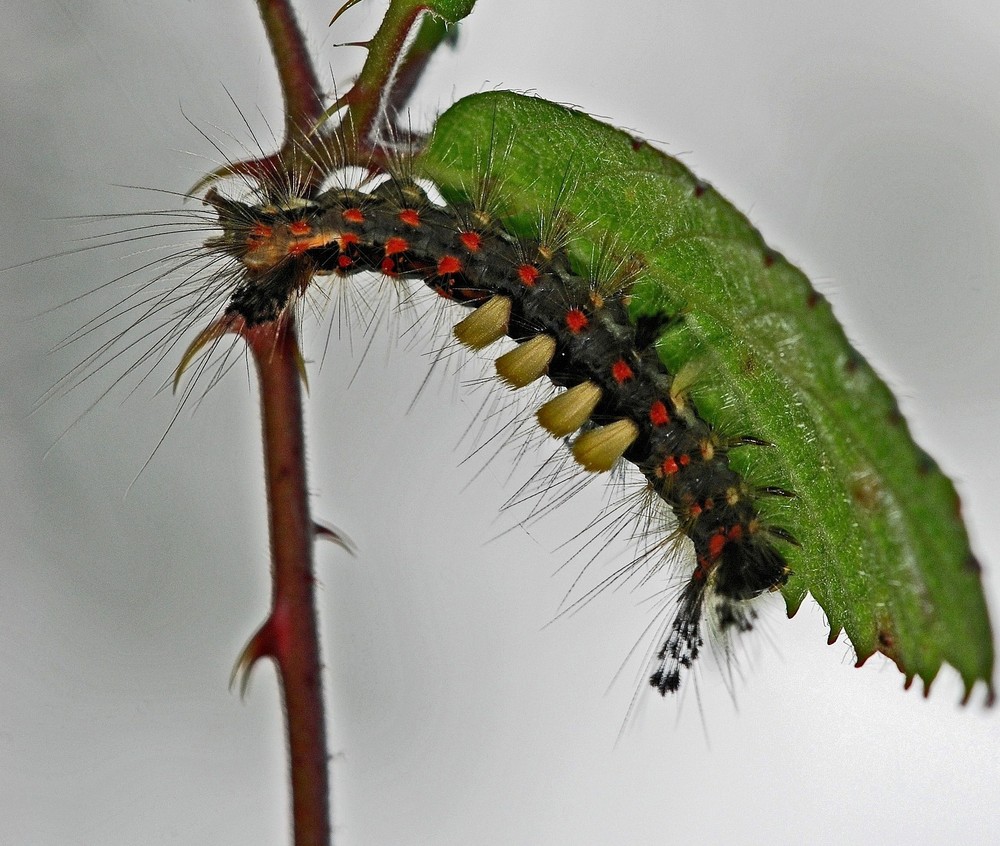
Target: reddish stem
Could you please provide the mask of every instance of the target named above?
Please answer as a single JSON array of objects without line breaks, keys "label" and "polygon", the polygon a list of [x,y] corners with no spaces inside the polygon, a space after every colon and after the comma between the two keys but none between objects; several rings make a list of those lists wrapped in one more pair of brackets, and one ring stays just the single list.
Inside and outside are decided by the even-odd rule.
[{"label": "reddish stem", "polygon": [[328,846],[330,839],[329,778],[313,565],[314,528],[310,515],[306,475],[299,350],[293,311],[275,321],[243,332],[252,353],[259,374],[273,582],[271,614],[254,640],[277,664],[284,699],[291,774],[294,839],[295,846]]},{"label": "reddish stem", "polygon": [[[284,700],[291,775],[294,846],[329,846],[331,839],[330,791],[313,563],[314,525],[310,515],[306,477],[300,362],[294,310],[289,309],[276,321],[249,329],[228,318],[208,330],[187,355],[193,354],[208,340],[227,330],[243,335],[254,358],[260,382],[265,467],[272,562],[272,605],[270,615],[248,644],[237,666],[243,686],[256,659],[269,655],[277,665]],[[370,55],[352,91],[344,98],[351,108],[344,131],[335,129],[328,135],[311,135],[323,114],[323,97],[306,45],[288,0],[256,0],[278,70],[285,109],[285,135],[280,153],[255,160],[236,163],[206,177],[205,184],[227,173],[274,174],[276,167],[299,174],[301,185],[315,185],[324,174],[316,172],[316,162],[327,160],[308,152],[318,144],[346,141],[348,150],[361,152],[379,113],[383,91],[390,106],[400,106],[445,32],[443,26],[426,26],[409,62],[400,64],[400,50],[422,7],[418,4],[394,2],[370,46]],[[399,84],[394,100],[390,88],[394,80]]]},{"label": "reddish stem", "polygon": [[[254,358],[259,378],[272,569],[272,605],[270,615],[249,645],[241,663],[246,675],[257,658],[268,654],[277,664],[284,704],[292,797],[294,846],[329,846],[331,839],[330,789],[313,562],[314,528],[310,515],[306,474],[300,370],[301,362],[294,312],[289,310],[279,320],[242,332]],[[299,142],[313,127],[323,111],[322,92],[300,28],[288,0],[256,0],[277,67],[284,102],[285,134],[282,152],[293,158]]]},{"label": "reddish stem", "polygon": [[272,51],[277,69],[284,102],[285,124],[285,145],[289,144],[295,137],[310,130],[323,112],[323,97],[319,81],[293,10],[288,0],[257,0],[259,10]]}]

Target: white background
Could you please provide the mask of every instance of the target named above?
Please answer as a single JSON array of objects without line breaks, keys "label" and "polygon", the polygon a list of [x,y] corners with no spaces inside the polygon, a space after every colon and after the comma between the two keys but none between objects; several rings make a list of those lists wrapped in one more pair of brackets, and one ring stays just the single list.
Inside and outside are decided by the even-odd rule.
[{"label": "white background", "polygon": [[[647,699],[616,742],[643,660],[626,656],[653,613],[641,594],[603,594],[574,616],[552,621],[577,572],[557,545],[592,520],[602,498],[596,486],[526,532],[501,505],[517,488],[505,482],[507,453],[485,467],[464,436],[482,401],[461,388],[481,371],[434,379],[407,414],[434,347],[379,336],[354,381],[361,331],[353,346],[335,336],[321,369],[313,368],[308,431],[316,515],[342,527],[360,547],[357,560],[328,545],[318,552],[339,844],[993,843],[999,822],[1000,716],[959,705],[960,680],[946,668],[926,701],[878,656],[858,671],[844,642],[828,648],[822,612],[810,603],[789,623],[774,602],[742,654],[734,701],[710,658],[679,700]],[[896,389],[917,437],[957,481],[994,610],[1000,610],[997,442],[1000,296],[1000,11],[990,2],[791,0],[737,4],[720,0],[598,3],[482,0],[455,50],[437,58],[412,106],[424,123],[464,93],[503,86],[574,104],[658,142],[729,196],[833,301],[851,336]],[[279,706],[271,667],[258,668],[245,705],[225,688],[232,659],[266,612],[269,591],[255,391],[240,366],[192,415],[186,410],[125,496],[174,412],[174,400],[148,379],[130,399],[107,397],[62,439],[59,435],[114,379],[110,370],[32,414],[33,402],[87,351],[46,352],[63,336],[123,293],[122,289],[37,316],[137,264],[112,248],[4,273],[0,398],[0,844],[276,844],[287,841],[287,804]],[[177,207],[176,199],[114,186],[137,185],[183,192],[219,157],[194,127],[221,138],[229,156],[251,141],[226,90],[258,129],[281,124],[274,72],[251,2],[72,3],[43,0],[6,11],[0,41],[0,150],[3,178],[0,266],[51,254],[118,223],[82,227],[60,216]],[[365,2],[327,31],[334,4],[308,2],[299,11],[325,74],[347,84],[361,50],[332,46],[371,34],[382,6]],[[326,326],[311,323],[309,356],[320,359]]]}]

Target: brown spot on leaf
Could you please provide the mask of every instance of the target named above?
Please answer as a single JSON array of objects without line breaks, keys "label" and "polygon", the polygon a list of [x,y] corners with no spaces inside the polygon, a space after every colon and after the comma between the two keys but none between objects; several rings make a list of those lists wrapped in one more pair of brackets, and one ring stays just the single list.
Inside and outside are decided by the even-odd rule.
[{"label": "brown spot on leaf", "polygon": [[902,659],[898,651],[898,637],[891,616],[883,610],[876,622],[876,635],[879,651],[895,663],[899,670],[912,679],[912,673],[908,672],[904,667]]},{"label": "brown spot on leaf", "polygon": [[882,498],[882,487],[877,477],[869,471],[862,471],[852,474],[849,484],[849,490],[852,500],[862,508],[869,512],[877,510],[880,506]]}]

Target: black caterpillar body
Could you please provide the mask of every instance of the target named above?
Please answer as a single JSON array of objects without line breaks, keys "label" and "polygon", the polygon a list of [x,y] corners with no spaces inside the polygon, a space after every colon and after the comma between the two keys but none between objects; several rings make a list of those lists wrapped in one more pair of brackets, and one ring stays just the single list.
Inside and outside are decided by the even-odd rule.
[{"label": "black caterpillar body", "polygon": [[420,279],[440,295],[475,310],[454,328],[459,341],[479,349],[507,334],[519,345],[496,361],[500,378],[517,388],[545,375],[564,391],[537,412],[540,424],[557,438],[575,435],[570,448],[587,471],[607,471],[622,457],[639,467],[652,490],[670,507],[695,549],[696,565],[681,594],[677,613],[659,652],[649,683],[663,694],[678,689],[682,667],[690,667],[702,644],[701,625],[708,591],[720,600],[712,610],[719,629],[749,630],[753,616],[745,601],[786,583],[790,570],[774,542],[797,543],[786,530],[764,523],[754,501],[759,494],[794,496],[781,488],[754,488],[729,466],[727,451],[737,446],[766,444],[752,437],[725,441],[700,417],[685,392],[658,358],[655,342],[670,319],[644,318],[633,322],[628,313],[628,278],[606,290],[574,271],[564,248],[516,237],[488,213],[472,206],[434,204],[414,181],[396,177],[369,191],[339,188],[307,199],[254,204],[224,198],[213,190],[206,199],[216,210],[224,234],[207,245],[226,252],[242,264],[241,279],[229,302],[226,314],[250,327],[274,320],[303,292],[316,274],[350,275],[364,270]]}]

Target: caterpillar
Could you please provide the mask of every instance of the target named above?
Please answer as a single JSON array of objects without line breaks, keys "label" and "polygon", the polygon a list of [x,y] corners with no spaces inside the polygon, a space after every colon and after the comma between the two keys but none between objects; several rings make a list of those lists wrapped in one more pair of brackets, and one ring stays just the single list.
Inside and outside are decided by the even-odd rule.
[{"label": "caterpillar", "polygon": [[[687,538],[695,552],[657,643],[648,680],[662,695],[675,691],[702,649],[705,626],[725,634],[752,629],[754,596],[780,590],[792,614],[809,591],[827,612],[831,642],[846,631],[861,663],[877,650],[894,659],[909,683],[917,675],[928,685],[946,660],[960,669],[968,695],[976,680],[990,677],[989,624],[953,485],[912,441],[893,395],[844,337],[825,299],[710,186],[652,147],[582,115],[538,100],[500,92],[462,100],[440,117],[437,131],[414,159],[391,165],[386,179],[313,192],[294,173],[266,172],[241,196],[209,190],[204,209],[155,213],[148,226],[121,232],[123,241],[213,230],[207,242],[149,262],[155,277],[69,340],[84,338],[94,327],[125,320],[130,324],[84,360],[58,388],[81,381],[142,341],[149,347],[128,370],[142,377],[178,346],[192,325],[210,321],[181,358],[174,386],[196,356],[234,327],[265,324],[300,303],[319,303],[363,270],[398,279],[416,278],[457,309],[455,336],[467,347],[483,349],[505,335],[516,343],[495,365],[502,382],[519,389],[545,377],[561,392],[537,410],[541,429],[570,443],[570,455],[591,475],[630,463],[643,475],[653,539],[642,554],[602,585],[637,572],[640,561],[675,558]],[[304,160],[332,175],[347,164],[341,150],[302,150]],[[563,143],[555,178],[536,164]],[[894,592],[893,584],[915,576],[923,594]],[[939,608],[971,608],[969,615],[943,623]],[[227,352],[208,388],[236,360]],[[196,377],[185,386],[182,401],[202,382]],[[486,147],[501,153],[483,169]],[[617,162],[608,169],[588,148]],[[607,219],[621,237],[608,239]],[[211,366],[207,355],[195,376]],[[599,517],[607,527],[618,515]]]},{"label": "caterpillar", "polygon": [[[203,347],[235,327],[250,328],[276,319],[285,309],[361,271],[420,280],[443,299],[472,310],[454,328],[464,346],[482,350],[506,335],[517,345],[497,359],[496,372],[509,387],[521,388],[545,376],[561,391],[535,414],[544,431],[569,442],[571,453],[585,471],[598,474],[629,461],[643,474],[649,495],[663,504],[678,525],[652,548],[675,553],[679,536],[690,539],[695,555],[655,655],[648,682],[662,694],[674,691],[702,648],[704,623],[724,634],[751,629],[754,615],[750,599],[780,589],[792,614],[809,590],[828,613],[831,642],[846,630],[861,662],[877,650],[894,659],[909,681],[918,674],[928,685],[945,659],[960,667],[968,694],[976,679],[989,677],[988,629],[975,560],[969,550],[953,487],[926,454],[913,444],[893,395],[845,338],[824,297],[708,185],[653,148],[571,110],[503,92],[461,100],[438,120],[438,131],[411,166],[393,168],[384,182],[309,193],[287,179],[264,180],[250,198],[230,198],[213,189],[205,199],[222,234],[207,241],[201,253],[219,267],[209,299],[225,296],[222,316],[197,338],[181,361],[178,376]],[[982,610],[946,627],[944,640],[932,641],[938,613],[927,609],[957,602]],[[555,182],[535,164],[567,138],[573,138]],[[931,605],[891,586],[915,573]],[[601,244],[605,206],[626,240]],[[338,157],[323,149],[307,154],[331,172]],[[588,145],[618,162],[616,171],[585,155]],[[437,185],[442,199],[432,201],[413,173]],[[603,271],[593,257],[616,252]],[[933,526],[919,516],[932,511],[943,517]],[[542,196],[550,208],[526,212]],[[889,576],[873,576],[868,568],[888,568]]]},{"label": "caterpillar", "polygon": [[795,496],[778,486],[754,487],[728,465],[730,449],[766,445],[752,435],[725,441],[697,412],[678,379],[661,363],[655,346],[667,317],[630,320],[628,312],[630,277],[613,281],[610,289],[575,272],[563,245],[515,237],[487,209],[470,204],[434,205],[416,181],[395,176],[369,192],[335,188],[314,198],[271,197],[256,205],[226,198],[213,189],[205,199],[216,211],[223,234],[207,246],[227,252],[245,268],[226,310],[226,317],[248,328],[274,320],[316,275],[349,276],[362,271],[420,279],[443,298],[474,309],[453,328],[459,342],[479,350],[507,335],[518,345],[495,360],[497,375],[511,388],[522,388],[545,376],[564,391],[537,409],[537,422],[554,437],[572,438],[572,455],[587,472],[607,472],[622,457],[638,467],[653,492],[675,513],[680,530],[694,543],[696,565],[684,589],[672,628],[658,655],[649,683],[663,694],[677,690],[682,670],[697,658],[702,642],[702,614],[708,590],[718,596],[716,623],[721,631],[750,629],[751,619],[744,602],[786,583],[789,569],[777,544],[796,544],[791,532],[764,521],[754,502],[760,495]]},{"label": "caterpillar", "polygon": [[[981,244],[989,242],[991,207],[983,197],[990,183],[989,139],[971,140],[988,135],[981,117],[996,112],[987,104],[989,86],[980,84],[982,52],[970,57],[970,37],[990,30],[969,15],[899,14],[860,17],[849,7],[816,23],[799,4],[786,4],[792,12],[778,23],[774,15],[718,20],[691,28],[687,18],[657,21],[657,38],[642,39],[635,26],[652,33],[651,21],[617,27],[595,26],[593,15],[559,15],[559,41],[583,51],[584,61],[574,66],[571,50],[559,51],[564,77],[585,82],[587,90],[559,87],[547,73],[552,67],[552,29],[528,16],[545,4],[529,4],[515,15],[507,5],[481,3],[480,17],[497,8],[498,18],[476,18],[497,44],[496,56],[476,41],[463,55],[477,57],[486,66],[460,67],[455,77],[475,87],[484,76],[494,80],[501,65],[508,83],[518,87],[544,86],[552,98],[583,103],[596,112],[613,115],[617,125],[638,125],[656,137],[669,140],[674,151],[694,150],[699,169],[751,205],[758,223],[783,213],[802,225],[769,237],[788,246],[826,278],[825,290],[837,289],[837,309],[851,308],[852,298],[874,290],[922,304],[923,309],[898,313],[876,301],[855,307],[854,333],[864,341],[909,390],[912,410],[924,399],[924,437],[944,445],[951,468],[962,471],[968,497],[978,490],[979,545],[989,561],[989,468],[995,455],[985,423],[995,417],[996,405],[981,387],[995,370],[985,321],[996,299],[987,295],[994,256]],[[885,795],[932,797],[911,807],[918,812],[889,815],[901,829],[915,831],[940,823],[942,803],[961,789],[973,824],[988,820],[982,809],[991,807],[981,774],[988,770],[990,741],[975,728],[990,723],[948,707],[941,696],[928,704],[886,695],[896,684],[894,673],[856,673],[840,665],[847,646],[838,646],[812,659],[779,699],[769,700],[759,713],[741,701],[744,730],[735,742],[714,742],[711,769],[724,779],[717,791],[732,798],[734,814],[690,813],[704,804],[706,779],[676,761],[701,759],[703,750],[688,751],[682,744],[698,739],[679,731],[660,742],[658,736],[638,738],[646,755],[640,768],[641,778],[617,779],[630,806],[647,812],[627,815],[638,840],[666,830],[681,830],[706,840],[732,839],[734,815],[764,826],[773,815],[773,792],[767,785],[786,782],[782,804],[814,827],[843,833],[870,828],[870,814],[844,815],[845,801],[814,801],[817,796],[841,798],[856,789],[876,789]],[[168,10],[154,14],[117,4],[106,14],[86,23],[87,43],[72,32],[39,27],[36,31],[60,35],[58,50],[50,41],[41,55],[35,41],[22,61],[37,72],[12,76],[10,105],[17,119],[4,121],[6,130],[29,139],[18,146],[8,144],[18,164],[11,175],[21,201],[5,204],[12,250],[45,232],[45,239],[26,249],[33,254],[52,251],[57,234],[29,221],[97,209],[125,210],[119,197],[98,192],[108,180],[184,187],[197,177],[184,169],[177,183],[178,157],[169,152],[189,142],[176,139],[178,100],[199,119],[226,124],[226,104],[207,100],[220,89],[214,81],[225,75],[241,103],[259,96],[260,62],[252,49],[219,58],[227,40],[218,36],[232,25],[228,13],[215,23],[192,26],[188,4],[169,37],[164,23]],[[105,542],[112,533],[145,527],[146,520],[117,516],[121,490],[135,470],[137,444],[127,460],[122,483],[107,478],[114,470],[107,458],[100,468],[104,485],[94,480],[80,490],[108,492],[107,522],[94,528],[94,513],[84,514],[93,534],[101,534],[100,543],[88,539],[77,520],[55,520],[54,509],[63,507],[62,495],[85,502],[65,475],[59,482],[60,499],[49,489],[43,496],[25,485],[48,479],[34,467],[9,475],[14,496],[37,516],[23,520],[19,508],[11,511],[10,529],[23,533],[24,567],[13,574],[47,574],[55,561],[74,562],[90,559],[86,568],[93,580],[117,550],[128,557],[107,579],[128,573],[115,587],[122,592],[121,607],[101,605],[97,618],[130,620],[128,600],[141,610],[144,600],[156,605],[159,613],[122,647],[100,630],[78,625],[79,616],[61,614],[66,605],[58,590],[75,601],[80,592],[77,581],[45,580],[29,590],[4,591],[16,605],[7,616],[10,626],[23,619],[23,650],[7,650],[8,663],[29,660],[43,671],[50,663],[36,661],[41,648],[49,661],[58,660],[58,677],[36,696],[30,689],[10,715],[27,739],[37,735],[38,714],[67,715],[59,724],[72,727],[82,691],[87,702],[99,692],[86,682],[114,665],[129,668],[134,657],[146,658],[126,692],[120,684],[100,685],[110,704],[103,712],[116,715],[122,699],[136,702],[135,714],[158,717],[140,721],[158,733],[148,745],[154,750],[178,714],[189,715],[210,671],[191,667],[197,657],[210,662],[212,674],[225,662],[203,644],[225,641],[226,633],[202,629],[202,619],[226,622],[225,609],[201,609],[191,604],[191,586],[204,598],[236,597],[240,613],[255,600],[237,578],[242,572],[213,577],[197,522],[171,523],[165,502],[151,504],[146,510],[169,545],[140,534],[125,547]],[[340,824],[377,827],[374,840],[416,840],[415,830],[442,840],[441,826],[451,823],[457,829],[450,841],[518,840],[496,822],[501,812],[495,798],[515,783],[536,800],[516,809],[522,830],[537,833],[536,813],[565,838],[599,839],[606,819],[607,778],[586,778],[585,790],[568,795],[575,764],[579,770],[608,752],[603,746],[591,751],[584,743],[594,739],[596,721],[582,719],[586,703],[574,696],[581,710],[550,709],[550,722],[527,738],[544,740],[575,720],[577,732],[564,738],[564,748],[550,757],[567,762],[563,768],[534,766],[533,748],[517,745],[486,718],[476,740],[461,732],[468,703],[439,684],[432,666],[420,670],[457,712],[430,743],[424,739],[428,721],[422,709],[409,709],[410,722],[398,717],[391,689],[376,702],[364,697],[365,716],[383,728],[391,722],[397,733],[390,735],[392,762],[404,767],[419,756],[419,770],[461,781],[462,790],[432,790],[438,779],[406,780],[402,798],[398,785],[376,779],[377,799],[369,800],[375,812],[342,816]],[[248,743],[234,751],[229,733],[193,734],[191,744],[177,726],[181,747],[200,750],[199,757],[213,754],[234,771],[234,796],[243,797],[248,810],[234,818],[250,832],[260,827],[268,793],[256,788],[261,768]],[[198,812],[197,782],[191,778],[183,787],[193,798],[182,822],[175,813],[177,802],[148,801],[133,826],[144,831],[157,824],[163,832],[178,826],[198,837],[212,827]],[[97,720],[86,734],[70,731],[63,749],[69,760],[90,760],[91,741],[111,743],[113,749],[133,736],[116,721]],[[110,814],[113,824],[104,825],[109,795],[97,793],[87,802],[77,802],[79,822],[99,829],[130,824],[118,813]],[[179,581],[169,564],[197,562],[181,593],[131,576],[137,564]],[[52,280],[30,279],[32,289],[11,307],[16,316],[28,301],[35,311],[40,298],[67,299]],[[121,422],[147,446],[149,427],[158,427],[166,402],[139,419],[130,416]],[[61,281],[104,280],[116,274],[105,267],[95,270],[79,263],[60,275]],[[875,253],[884,260],[868,277],[853,271],[847,263],[824,261],[823,255],[854,256],[862,266]],[[72,472],[74,463],[93,463],[99,452],[84,441],[84,458],[71,456],[48,465],[64,473]],[[43,798],[53,787],[29,764],[24,787]],[[26,830],[38,828],[31,810],[37,803],[25,802],[9,824]],[[185,652],[162,669],[169,675],[154,677],[146,671],[164,656],[166,646]],[[119,424],[111,435],[98,431],[101,441],[126,454],[125,429]],[[487,744],[492,740],[521,767],[481,766],[497,757]],[[206,528],[226,540],[224,517],[210,513],[205,500]],[[464,743],[470,762],[440,753],[451,739]],[[788,453],[780,444],[774,449],[737,450],[734,455],[759,458]],[[213,423],[212,413],[222,411],[218,392],[199,414],[201,424]],[[636,78],[613,75],[624,64],[638,69],[651,88],[640,89]],[[232,461],[227,442],[201,441],[220,460]],[[229,724],[230,702],[208,699],[205,706],[229,709],[213,718],[213,724]],[[949,770],[961,781],[942,796],[937,774]],[[956,676],[943,673],[938,694],[949,694],[961,686]],[[405,801],[422,783],[427,786],[416,814]],[[193,444],[180,460],[199,469],[202,457]],[[495,687],[477,703],[508,707]],[[934,721],[926,743],[913,742],[923,720]],[[807,569],[789,554],[793,570],[786,591]],[[900,23],[912,34],[916,25],[927,31],[928,38],[901,38]],[[943,45],[931,70],[923,45]],[[221,469],[207,479],[194,475],[191,486],[228,478]],[[717,150],[703,139],[711,135],[736,142]],[[146,635],[162,632],[164,647],[148,648]],[[62,20],[62,7],[46,10],[31,16]],[[595,69],[593,56],[610,57],[616,67]],[[124,32],[139,47],[126,54],[120,52]],[[530,655],[521,654],[515,669],[531,673]],[[99,157],[86,146],[86,138],[98,139],[104,149]],[[336,598],[330,573],[322,571],[330,602]],[[849,142],[866,145],[871,158],[856,155]],[[34,451],[20,446],[7,451],[12,460]],[[807,535],[795,528],[806,552],[816,548]],[[880,316],[887,320],[884,336],[870,325]],[[609,778],[624,768],[613,763],[600,769]],[[907,293],[893,292],[894,280],[905,277]],[[39,622],[57,641],[34,636]],[[627,111],[623,90],[644,114]],[[397,809],[399,821],[379,811],[389,803]],[[507,34],[495,28],[505,19],[517,27]],[[457,808],[466,810],[464,828],[454,823]],[[773,58],[773,64],[758,72],[757,57]],[[314,443],[331,441],[328,428],[314,436]],[[51,440],[41,423],[36,417],[38,440]],[[186,639],[171,635],[178,623],[189,632]],[[20,746],[13,759],[29,761],[30,753]],[[655,115],[667,115],[672,127],[655,124]],[[898,277],[882,272],[895,261],[900,269]],[[733,83],[710,76],[716,70],[730,74]],[[392,648],[391,642],[373,650],[375,659]],[[545,653],[547,671],[556,674],[559,668]],[[675,38],[667,46],[687,49],[665,49],[659,33]],[[484,690],[483,678],[469,673],[471,683]],[[199,437],[198,426],[184,426],[184,434]],[[810,610],[816,628],[822,625],[819,609]],[[913,237],[894,241],[891,234],[910,231]],[[831,684],[830,693],[816,694],[823,680]],[[129,103],[122,99],[122,80],[127,80]],[[878,758],[886,764],[873,773],[870,763]],[[216,767],[200,767],[218,782]],[[567,804],[575,802],[580,813],[566,814]],[[81,783],[71,789],[80,797],[88,786]],[[7,335],[12,353],[24,350]],[[365,697],[369,691],[359,684],[352,692]],[[228,485],[216,501],[230,501]],[[280,820],[272,826],[280,836],[286,831]],[[922,238],[927,254],[911,247]],[[608,660],[616,662],[620,653],[616,644]],[[55,125],[73,127],[72,131],[52,132]],[[51,96],[54,87],[74,97]],[[927,204],[919,201],[921,188],[929,194]],[[168,792],[178,787],[175,779],[164,785]],[[964,742],[971,730],[979,742]],[[877,125],[866,135],[866,119]],[[125,416],[108,408],[116,422]],[[832,146],[839,155],[822,157]],[[765,692],[758,677],[755,694]],[[207,75],[203,57],[212,57]],[[166,199],[166,205],[179,205],[180,199]],[[462,37],[476,37],[473,26]],[[451,86],[440,97],[451,100]],[[971,294],[969,285],[986,285]],[[609,45],[608,37],[627,39]],[[758,135],[760,123],[771,131]],[[400,828],[385,835],[394,821]],[[803,41],[802,31],[817,36]],[[942,168],[932,166],[940,154]],[[174,446],[185,442],[174,434]],[[64,539],[57,552],[54,539]],[[151,556],[141,556],[148,543]],[[176,545],[187,539],[188,550]],[[517,644],[503,644],[509,653]],[[65,645],[81,647],[67,653]],[[173,502],[191,499],[174,495]],[[682,687],[690,692],[690,677]],[[529,61],[547,62],[536,68]],[[24,363],[23,355],[9,362]]]}]

